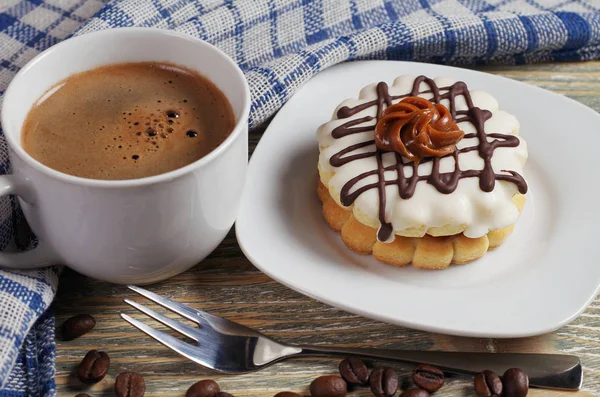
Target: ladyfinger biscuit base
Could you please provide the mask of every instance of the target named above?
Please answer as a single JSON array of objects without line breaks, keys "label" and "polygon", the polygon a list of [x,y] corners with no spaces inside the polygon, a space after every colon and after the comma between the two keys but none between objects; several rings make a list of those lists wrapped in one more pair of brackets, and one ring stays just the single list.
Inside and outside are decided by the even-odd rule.
[{"label": "ladyfinger biscuit base", "polygon": [[[501,245],[512,232],[514,228],[514,224],[504,228],[491,231],[479,238],[467,238],[462,233],[457,235],[435,237],[428,235],[421,237],[405,237],[396,235],[392,243],[385,243],[377,240],[377,230],[358,221],[353,215],[350,209],[341,207],[330,195],[328,189],[319,181],[317,192],[322,205],[323,216],[330,228],[337,232],[341,233],[342,239],[346,246],[355,252],[361,254],[370,254],[379,261],[391,265],[400,267],[412,264],[415,268],[434,270],[441,270],[449,267],[451,263],[458,264],[466,264],[484,256],[488,250],[494,249]],[[521,212],[525,202],[525,196],[517,193],[512,200]]]}]

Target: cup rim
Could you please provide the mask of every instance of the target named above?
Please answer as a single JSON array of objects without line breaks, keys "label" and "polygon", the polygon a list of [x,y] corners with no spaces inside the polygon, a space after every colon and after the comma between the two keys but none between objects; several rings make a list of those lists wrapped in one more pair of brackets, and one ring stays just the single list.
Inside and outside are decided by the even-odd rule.
[{"label": "cup rim", "polygon": [[[250,107],[250,90],[246,78],[237,64],[225,53],[217,47],[203,40],[182,33],[164,29],[143,27],[122,27],[88,33],[65,40],[47,49],[30,60],[13,78],[5,92],[4,99],[4,104],[12,97],[14,89],[14,82],[20,78],[50,54],[66,46],[76,44],[93,36],[104,36],[117,35],[137,32],[144,34],[160,34],[190,41],[200,46],[212,49],[233,67],[234,72],[240,79],[242,83],[243,98],[242,103],[242,111],[238,120],[229,136],[214,149],[203,157],[183,167],[164,173],[152,176],[134,179],[114,180],[91,179],[67,174],[53,169],[41,163],[26,152],[22,146],[12,134],[3,133],[10,149],[24,161],[40,172],[54,178],[68,183],[91,187],[108,188],[118,188],[151,185],[178,178],[213,161],[232,145],[242,132],[248,122]],[[6,126],[9,117],[7,113],[6,106],[2,106],[0,117],[2,125]],[[201,74],[201,71],[191,67]]]}]

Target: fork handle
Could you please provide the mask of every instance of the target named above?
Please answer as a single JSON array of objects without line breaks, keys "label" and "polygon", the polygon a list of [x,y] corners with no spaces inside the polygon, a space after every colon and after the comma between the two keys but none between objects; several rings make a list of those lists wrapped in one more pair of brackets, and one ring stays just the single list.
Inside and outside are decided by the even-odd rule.
[{"label": "fork handle", "polygon": [[526,372],[529,376],[530,386],[543,388],[565,390],[579,390],[581,386],[583,377],[581,362],[578,356],[553,354],[507,353],[438,352],[434,351],[414,351],[387,349],[361,348],[340,348],[321,346],[306,346],[295,356],[325,356],[329,357],[354,356],[366,359],[373,359],[394,361],[412,364],[427,364],[436,366],[448,372],[466,374],[475,374],[487,369],[502,375],[507,369],[517,367]]}]

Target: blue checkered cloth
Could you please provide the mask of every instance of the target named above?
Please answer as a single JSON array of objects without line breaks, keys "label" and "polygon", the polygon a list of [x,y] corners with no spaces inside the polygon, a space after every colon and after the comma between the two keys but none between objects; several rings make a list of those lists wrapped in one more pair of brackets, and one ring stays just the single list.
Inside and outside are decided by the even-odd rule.
[{"label": "blue checkered cloth", "polygon": [[[28,61],[43,50],[71,35],[122,26],[146,26],[176,30],[208,41],[218,46],[236,61],[245,72],[252,92],[252,103],[249,124],[254,127],[266,120],[290,98],[304,82],[323,69],[344,61],[360,59],[389,59],[458,64],[551,62],[596,59],[600,54],[600,0],[225,0],[40,0],[0,0],[0,98],[14,74]],[[56,394],[54,383],[54,318],[47,310],[55,292],[58,278],[56,269],[51,268],[32,272],[0,271],[0,396],[51,396]],[[14,247],[14,238],[21,225],[21,215],[14,199],[5,199],[0,202],[0,248]],[[5,141],[0,138],[0,173],[9,172]]]}]

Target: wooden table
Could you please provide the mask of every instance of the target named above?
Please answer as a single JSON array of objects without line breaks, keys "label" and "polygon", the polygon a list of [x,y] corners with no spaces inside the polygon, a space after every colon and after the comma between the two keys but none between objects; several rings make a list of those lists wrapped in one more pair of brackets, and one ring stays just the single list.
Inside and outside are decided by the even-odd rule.
[{"label": "wooden table", "polygon": [[[243,255],[231,231],[226,239],[210,257],[188,272],[150,287],[155,292],[257,329],[282,341],[300,344],[335,344],[343,346],[458,351],[507,352],[558,352],[580,355],[585,369],[584,392],[563,394],[569,396],[600,395],[600,298],[596,300],[577,320],[553,333],[532,338],[507,340],[457,337],[427,333],[382,323],[344,312],[306,297],[275,282],[257,270]],[[124,287],[91,280],[68,270],[62,277],[54,308],[58,325],[76,313],[90,313],[98,320],[94,331],[72,342],[57,341],[56,374],[58,396],[73,396],[84,389],[73,375],[74,368],[89,349],[107,350],[111,358],[111,371],[105,379],[87,390],[91,396],[113,396],[113,380],[120,371],[130,370],[138,372],[146,379],[148,396],[184,396],[188,387],[198,380],[209,377],[218,381],[223,390],[238,396],[272,396],[280,391],[291,390],[307,395],[310,381],[320,375],[337,373],[338,359],[307,359],[283,362],[257,373],[240,376],[218,376],[192,363],[159,344],[120,319],[119,312],[132,314],[136,311],[123,303],[123,298],[130,297],[141,301]],[[581,102],[600,112],[600,62],[520,66],[486,67],[481,70],[519,80],[558,92]],[[470,378],[452,378],[436,396],[474,396]],[[560,396],[564,393],[532,390],[529,395]],[[251,151],[260,138],[261,129],[250,134]],[[395,366],[401,374],[409,373],[410,367]],[[352,394],[359,396],[371,396],[367,389]],[[161,328],[157,323],[147,320],[151,325]]]}]

